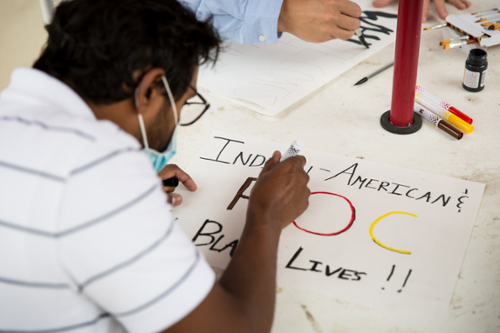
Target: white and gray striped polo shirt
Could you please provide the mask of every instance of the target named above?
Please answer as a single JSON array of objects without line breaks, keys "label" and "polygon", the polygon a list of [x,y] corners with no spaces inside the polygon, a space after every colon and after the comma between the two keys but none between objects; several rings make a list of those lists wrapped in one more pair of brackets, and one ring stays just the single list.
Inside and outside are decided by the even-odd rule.
[{"label": "white and gray striped polo shirt", "polygon": [[0,332],[68,332],[72,333],[95,332],[150,332],[163,330],[187,315],[203,300],[211,289],[215,279],[213,271],[173,219],[159,180],[136,140],[109,121],[98,121],[83,100],[67,86],[55,78],[35,69],[21,68],[13,72],[10,85],[0,94]]}]

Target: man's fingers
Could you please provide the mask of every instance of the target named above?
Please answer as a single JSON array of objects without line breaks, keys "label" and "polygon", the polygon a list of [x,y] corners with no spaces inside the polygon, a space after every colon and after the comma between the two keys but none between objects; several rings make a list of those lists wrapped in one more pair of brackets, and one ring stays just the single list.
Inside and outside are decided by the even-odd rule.
[{"label": "man's fingers", "polygon": [[300,169],[303,169],[306,163],[306,158],[304,156],[300,155],[296,155],[296,156],[291,157],[286,160],[287,161],[289,159],[297,164]]},{"label": "man's fingers", "polygon": [[337,24],[340,29],[339,30],[339,32],[341,32],[340,30],[344,30],[350,33],[352,32],[352,33],[360,27],[361,23],[361,22],[358,18],[354,18],[346,16],[343,16],[342,18]]},{"label": "man's fingers", "polygon": [[430,0],[424,0],[423,6],[422,21],[422,22],[426,22],[429,12],[429,8]]},{"label": "man's fingers", "polygon": [[357,3],[349,1],[347,1],[342,3],[339,9],[341,13],[352,18],[358,18],[361,16],[362,12],[361,8]]},{"label": "man's fingers", "polygon": [[[187,189],[191,191],[195,191],[197,189],[197,185],[196,184],[190,176],[176,165],[174,164],[168,164],[165,168],[161,170],[158,174],[159,177],[164,180],[169,178],[176,177]],[[167,189],[168,192],[171,189]]]},{"label": "man's fingers", "polygon": [[387,6],[389,4],[394,1],[392,0],[376,0],[378,1],[373,1],[372,4],[374,7],[378,7],[378,8]]},{"label": "man's fingers", "polygon": [[451,5],[452,3],[456,8],[461,10],[467,8],[471,6],[471,2],[464,0],[450,0],[448,1]]},{"label": "man's fingers", "polygon": [[197,186],[193,179],[186,173],[183,171],[179,169],[179,172],[176,173],[176,176],[181,183],[189,190],[191,191],[195,191],[197,190]]},{"label": "man's fingers", "polygon": [[175,191],[176,188],[174,187],[167,186],[163,186],[163,191],[167,193],[171,193]]},{"label": "man's fingers", "polygon": [[354,36],[354,30],[348,31],[337,27],[337,28],[331,33],[335,35],[331,35],[332,39],[338,38],[339,39],[343,40],[347,40]]},{"label": "man's fingers", "polygon": [[439,16],[442,19],[446,19],[447,13],[445,5],[445,0],[434,0],[434,3]]},{"label": "man's fingers", "polygon": [[269,171],[275,167],[279,162],[281,158],[281,153],[278,151],[274,151],[272,156],[268,160],[265,164],[261,172],[261,173],[265,173]]},{"label": "man's fingers", "polygon": [[182,196],[176,193],[168,193],[167,196],[167,202],[171,204],[174,208],[175,207],[179,206],[182,202],[183,200]]}]

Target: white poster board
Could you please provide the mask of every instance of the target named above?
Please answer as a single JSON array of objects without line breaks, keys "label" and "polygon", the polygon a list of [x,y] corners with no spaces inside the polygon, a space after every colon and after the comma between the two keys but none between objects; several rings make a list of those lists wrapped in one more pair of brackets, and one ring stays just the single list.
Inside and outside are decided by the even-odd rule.
[{"label": "white poster board", "polygon": [[396,11],[388,8],[376,8],[371,5],[371,0],[356,0],[363,10],[361,28],[366,40],[370,45],[369,49],[364,47],[354,35],[349,41],[333,40],[319,44],[305,42],[292,35],[284,34],[276,44],[249,44],[227,43],[215,67],[211,65],[200,68],[198,85],[212,91],[230,98],[243,105],[258,112],[268,115],[275,115],[375,53],[395,41],[395,32],[397,23]]},{"label": "white poster board", "polygon": [[[307,159],[306,169],[310,177],[309,187],[312,193],[309,208],[292,224],[283,230],[278,253],[278,285],[283,286],[290,285],[356,303],[414,315],[442,317],[450,302],[484,190],[484,184],[457,179],[306,149],[300,151]],[[274,150],[286,151],[287,145],[213,132],[186,170],[199,186],[197,192],[189,192],[180,186],[178,190],[184,197],[183,205],[173,210],[181,226],[213,267],[224,269],[230,260],[244,226],[247,203],[245,196],[249,194],[253,183],[249,177],[257,177],[264,163]]]}]

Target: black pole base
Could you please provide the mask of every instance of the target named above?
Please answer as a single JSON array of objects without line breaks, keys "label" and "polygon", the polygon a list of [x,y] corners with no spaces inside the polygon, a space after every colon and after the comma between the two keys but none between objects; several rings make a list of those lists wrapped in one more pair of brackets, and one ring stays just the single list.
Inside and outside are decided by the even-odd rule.
[{"label": "black pole base", "polygon": [[402,135],[411,134],[417,132],[421,128],[422,124],[422,120],[420,115],[413,113],[413,123],[406,127],[400,127],[393,125],[390,121],[390,111],[391,110],[387,111],[381,116],[380,123],[383,128],[389,132]]}]

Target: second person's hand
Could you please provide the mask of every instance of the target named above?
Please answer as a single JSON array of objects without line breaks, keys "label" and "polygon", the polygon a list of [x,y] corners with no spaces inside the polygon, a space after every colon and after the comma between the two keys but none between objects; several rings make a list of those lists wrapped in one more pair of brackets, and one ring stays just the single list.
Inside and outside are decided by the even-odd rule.
[{"label": "second person's hand", "polygon": [[347,0],[284,0],[281,9],[278,21],[278,31],[290,33],[305,41],[319,43],[338,38],[344,40],[351,38],[354,34],[355,30],[360,27],[360,20],[358,19],[362,13],[361,9],[358,4]]},{"label": "second person's hand", "polygon": [[[444,20],[448,14],[445,5],[445,0],[434,0],[435,7],[440,18]],[[448,0],[446,1],[453,5],[458,9],[462,10],[471,6],[471,2],[466,0]],[[424,0],[423,4],[423,8],[422,21],[426,22],[429,12],[430,0]],[[384,7],[395,0],[377,0],[373,2],[373,7]]]}]

